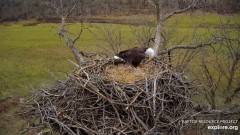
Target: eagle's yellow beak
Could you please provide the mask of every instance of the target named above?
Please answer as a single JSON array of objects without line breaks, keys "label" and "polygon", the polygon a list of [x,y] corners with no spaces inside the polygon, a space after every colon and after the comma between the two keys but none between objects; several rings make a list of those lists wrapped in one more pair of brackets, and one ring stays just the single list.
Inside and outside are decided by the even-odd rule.
[{"label": "eagle's yellow beak", "polygon": [[140,63],[139,67],[144,67],[144,65],[150,62],[153,58],[154,57],[148,56],[150,57],[146,57],[148,58],[146,59]]},{"label": "eagle's yellow beak", "polygon": [[140,63],[139,67],[144,67],[144,65],[150,62],[153,58],[154,57],[148,56],[147,58]]},{"label": "eagle's yellow beak", "polygon": [[151,62],[150,61],[154,58],[150,56],[150,58],[149,56],[145,63]]}]

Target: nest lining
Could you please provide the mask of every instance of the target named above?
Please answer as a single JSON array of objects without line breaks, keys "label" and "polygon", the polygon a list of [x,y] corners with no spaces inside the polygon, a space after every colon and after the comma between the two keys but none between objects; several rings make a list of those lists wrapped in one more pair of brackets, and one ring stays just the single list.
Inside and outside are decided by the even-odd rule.
[{"label": "nest lining", "polygon": [[130,65],[121,65],[115,66],[117,65],[111,65],[107,66],[105,70],[105,74],[102,76],[105,76],[107,79],[116,81],[116,82],[125,84],[129,83],[133,83],[138,81],[143,80],[146,78],[150,78],[154,76],[155,72],[158,72],[153,68],[153,64],[151,63],[147,63],[149,64],[145,64],[138,67],[137,68]]}]

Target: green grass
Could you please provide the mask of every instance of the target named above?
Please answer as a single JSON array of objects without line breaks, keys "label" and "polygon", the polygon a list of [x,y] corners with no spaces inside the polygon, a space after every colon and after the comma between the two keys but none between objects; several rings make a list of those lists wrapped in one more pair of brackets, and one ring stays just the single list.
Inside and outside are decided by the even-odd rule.
[{"label": "green grass", "polygon": [[200,27],[214,27],[222,24],[224,25],[228,24],[229,25],[240,25],[240,14],[222,15],[213,13],[209,13],[197,12],[196,13],[192,13],[180,14],[171,18],[165,22],[167,26],[172,25],[173,25],[177,22],[178,27],[190,27],[190,28],[195,26],[201,24]]},{"label": "green grass", "polygon": [[2,96],[11,95],[21,94],[26,94],[27,88],[35,86],[39,83],[49,79],[48,70],[52,69],[53,70],[58,69],[69,70],[69,66],[66,62],[62,61],[65,58],[70,57],[70,54],[64,49],[66,49],[56,36],[54,36],[54,31],[50,30],[43,25],[39,25],[31,27],[24,27],[20,25],[14,25],[9,27],[1,26],[0,29],[0,35],[1,39],[0,44],[0,58],[1,62],[0,66],[1,78],[0,93],[1,91]]},{"label": "green grass", "polygon": [[[62,39],[56,34],[57,32],[54,27],[58,24],[38,24],[32,20],[30,21],[24,21],[10,24],[10,26],[0,25],[0,75],[0,96],[16,95],[25,95],[30,87],[36,87],[39,83],[52,80],[49,74],[49,70],[64,72],[68,72],[74,69],[73,65],[66,60],[69,59],[74,59]],[[218,25],[220,18],[224,23],[240,25],[240,16],[236,14],[230,16],[218,15],[210,13],[198,13],[198,15],[184,14],[177,15],[166,22],[166,26],[175,26],[171,29],[178,29],[174,34],[174,40],[171,42],[177,42],[177,39],[182,36],[188,36],[192,34],[194,25],[192,25],[195,21],[212,26]],[[81,50],[87,52],[98,52],[101,50],[95,45],[104,45],[104,42],[97,40],[97,38],[101,38],[101,34],[97,29],[97,27],[101,27],[109,24],[92,24],[91,31],[86,30],[83,34],[80,41],[78,42],[77,47]],[[137,42],[133,35],[129,26],[125,25],[111,25],[111,29],[120,29],[122,32],[122,37],[124,46],[133,46],[137,44]],[[80,28],[80,24],[70,24],[68,30],[76,34]],[[208,36],[206,28],[200,28],[198,34],[202,34],[203,36]],[[118,17],[118,19],[129,19],[129,16],[125,17]],[[191,37],[187,37],[186,41],[191,40]],[[172,28],[165,27],[166,31]],[[30,25],[34,23],[34,27]]]},{"label": "green grass", "polygon": [[[234,25],[238,24],[239,26],[240,22],[240,15],[238,14],[230,14],[224,15],[213,13],[208,13],[198,11],[191,13],[187,13],[179,14],[167,20],[165,25],[169,26],[174,25],[177,20],[177,25],[181,27],[194,27],[195,23],[200,24],[201,22],[201,26],[205,27],[210,26],[216,26],[222,24],[220,23]],[[139,22],[143,22],[143,20],[151,22],[156,22],[155,17],[155,15],[145,15],[139,14],[141,15],[123,16],[93,16],[90,18],[101,20],[107,20],[110,22],[116,22],[118,21],[123,22],[123,21],[131,23],[130,22],[136,23]]]},{"label": "green grass", "polygon": [[[1,73],[0,80],[0,96],[17,95],[26,95],[26,93],[30,87],[36,87],[39,83],[52,80],[49,73],[49,70],[57,72],[64,72],[68,73],[75,68],[74,65],[69,62],[68,59],[74,60],[74,58],[66,46],[64,42],[57,34],[57,32],[54,27],[59,26],[56,24],[39,24],[35,26],[22,26],[29,22],[21,22],[7,26],[0,25],[0,75]],[[108,24],[91,24],[94,25],[90,28],[91,32],[87,30],[83,33],[81,39],[77,44],[77,48],[85,52],[99,52],[99,48],[96,47],[97,44],[104,44],[103,42],[99,42],[96,37],[100,38],[100,34],[96,27]],[[122,32],[124,34],[122,38],[127,39],[129,38],[130,30],[128,26],[114,25],[113,24],[112,28],[120,27]],[[73,33],[77,34],[80,28],[80,24],[70,24],[67,29]],[[73,39],[76,35],[70,35]]]},{"label": "green grass", "polygon": [[[58,26],[58,24],[44,23],[46,24],[38,24],[34,21],[23,21],[15,23],[4,24],[0,24],[0,98],[12,95],[13,96],[17,95],[26,96],[30,89],[38,89],[38,84],[45,83],[51,84],[55,80],[51,77],[50,72],[54,73],[56,76],[61,77],[75,69],[75,66],[68,61],[68,59],[74,60],[74,58],[66,46],[63,40],[56,34],[58,32],[53,27]],[[193,22],[202,23],[198,33],[203,38],[209,36],[207,26],[211,27],[220,25],[219,20],[230,25],[240,25],[240,15],[236,14],[228,16],[229,15],[218,15],[206,12],[204,17],[203,13],[196,13],[198,15],[182,14],[170,19],[166,22],[165,26],[172,26],[170,27],[164,27],[165,31],[172,29],[177,29],[173,36],[174,40],[170,42],[170,45],[179,40],[184,36],[186,36],[186,43],[190,42],[192,37],[191,36],[194,30]],[[77,44],[77,48],[85,52],[100,52],[100,48],[96,47],[96,45],[105,45],[106,43],[96,39],[101,37],[101,32],[98,31],[97,27],[101,27],[109,24],[92,24],[91,31],[86,30]],[[127,25],[120,25],[115,24],[111,25],[111,29],[118,29],[122,30],[123,48],[129,46],[135,46],[137,43],[136,39],[133,35],[129,26]],[[76,34],[80,28],[80,24],[70,24],[68,30]],[[123,19],[128,20],[131,16],[120,17],[116,19]],[[154,20],[154,16],[150,16],[150,20]],[[138,28],[142,26],[134,26]],[[74,35],[70,36],[74,38]]]}]

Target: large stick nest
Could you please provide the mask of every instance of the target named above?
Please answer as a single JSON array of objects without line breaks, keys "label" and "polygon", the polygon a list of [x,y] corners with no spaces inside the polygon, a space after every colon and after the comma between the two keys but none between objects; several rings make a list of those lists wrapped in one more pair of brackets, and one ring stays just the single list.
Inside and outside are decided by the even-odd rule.
[{"label": "large stick nest", "polygon": [[32,120],[38,121],[38,124],[45,124],[53,131],[74,135],[81,134],[87,134],[91,135],[96,134],[137,134],[157,134],[165,132],[177,133],[182,126],[182,119],[186,118],[191,115],[193,111],[191,101],[192,89],[190,84],[180,74],[173,71],[165,63],[155,60],[142,67],[136,68],[126,65],[122,65],[114,66],[112,60],[97,60],[86,63],[82,68],[75,71],[65,80],[57,83],[53,86],[42,88],[42,91],[35,94],[26,101],[23,109],[26,117]]}]

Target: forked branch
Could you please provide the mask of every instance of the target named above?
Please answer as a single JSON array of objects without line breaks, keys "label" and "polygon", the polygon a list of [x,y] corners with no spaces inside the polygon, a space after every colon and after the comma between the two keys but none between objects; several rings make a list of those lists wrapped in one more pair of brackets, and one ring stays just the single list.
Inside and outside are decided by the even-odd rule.
[{"label": "forked branch", "polygon": [[173,16],[177,14],[183,13],[190,10],[195,8],[196,6],[197,0],[193,0],[193,2],[185,8],[183,9],[178,10],[174,11],[166,16],[166,17],[163,18],[163,21],[165,21]]},{"label": "forked branch", "polygon": [[65,29],[65,22],[67,18],[71,15],[74,10],[76,6],[76,4],[73,5],[73,6],[66,15],[62,15],[60,12],[58,7],[56,6],[54,6],[56,10],[56,12],[61,18],[61,23],[58,29],[59,32],[58,33],[64,40],[68,48],[70,49],[76,60],[78,65],[80,66],[83,61],[84,61],[82,57],[78,51],[75,47],[76,41],[79,40],[82,34],[83,30],[82,26],[81,29],[79,33],[75,39],[73,40],[72,40],[68,37],[67,32]]}]

